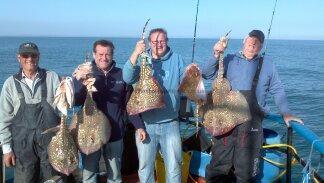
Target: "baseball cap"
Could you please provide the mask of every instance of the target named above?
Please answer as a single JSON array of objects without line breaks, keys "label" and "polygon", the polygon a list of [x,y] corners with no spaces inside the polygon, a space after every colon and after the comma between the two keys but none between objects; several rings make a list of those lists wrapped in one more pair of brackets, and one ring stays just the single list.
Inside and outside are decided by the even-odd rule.
[{"label": "baseball cap", "polygon": [[25,42],[27,43],[22,43],[19,47],[19,49],[18,53],[21,54],[27,54],[25,53],[35,54],[39,55],[39,50],[36,44],[31,42]]},{"label": "baseball cap", "polygon": [[258,30],[253,30],[248,34],[250,38],[251,37],[256,37],[261,43],[261,45],[264,41],[265,36],[264,35],[262,31]]}]

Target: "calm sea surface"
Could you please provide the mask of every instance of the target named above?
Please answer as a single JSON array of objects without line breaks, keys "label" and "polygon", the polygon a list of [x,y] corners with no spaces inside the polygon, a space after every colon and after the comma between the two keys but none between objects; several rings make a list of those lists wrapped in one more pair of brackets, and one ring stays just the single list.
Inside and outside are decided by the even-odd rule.
[{"label": "calm sea surface", "polygon": [[[324,41],[305,41],[283,40],[270,40],[268,44],[267,58],[274,61],[286,90],[290,107],[294,114],[300,117],[305,121],[305,125],[312,130],[323,139],[324,137],[324,45]],[[39,46],[41,54],[40,66],[50,70],[54,70],[60,75],[64,76],[71,75],[77,65],[83,62],[87,51],[91,52],[93,42],[100,38],[83,38],[31,37],[0,37],[0,87],[2,88],[3,82],[11,75],[17,72],[19,66],[16,57],[19,44],[26,41],[33,41]],[[116,47],[115,54],[115,59],[119,67],[121,68],[131,53],[136,43],[137,39],[131,38],[106,38],[113,41]],[[202,64],[212,57],[212,47],[215,41],[211,39],[197,39],[195,58],[197,63]],[[173,50],[182,55],[186,63],[190,63],[192,47],[192,39],[170,39],[170,45]],[[297,148],[299,153],[302,157],[307,158],[310,151],[310,144],[306,143],[300,138],[294,135],[293,140],[294,144]],[[283,126],[270,121],[264,121],[264,126],[275,130],[282,133],[284,140],[286,131]],[[242,40],[230,40],[227,53],[241,50]],[[294,182],[300,182],[301,172],[301,166],[295,166],[293,172],[293,176]],[[313,166],[317,167],[320,158],[318,153],[313,153]],[[271,96],[269,99],[271,106],[272,112],[276,113],[277,109],[273,104]],[[320,173],[324,178],[324,164],[320,169]],[[209,88],[211,83],[206,83]]]}]

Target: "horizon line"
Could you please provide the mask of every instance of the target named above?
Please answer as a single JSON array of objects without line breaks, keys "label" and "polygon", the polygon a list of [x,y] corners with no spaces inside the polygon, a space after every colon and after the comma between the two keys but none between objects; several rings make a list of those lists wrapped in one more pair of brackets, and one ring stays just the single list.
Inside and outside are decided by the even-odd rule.
[{"label": "horizon line", "polygon": [[[126,36],[120,37],[122,36],[110,36],[112,37],[106,36],[76,36],[54,35],[56,36],[50,35],[0,35],[0,38],[19,38],[23,37],[40,38],[105,38],[123,38],[136,39],[136,38],[140,39],[139,37],[131,36]],[[284,39],[280,38],[271,38],[268,40],[282,40],[301,41],[324,41],[324,37],[323,39],[302,39],[288,38]],[[191,37],[169,37],[169,39],[194,39]],[[218,39],[220,38],[206,37],[196,37],[196,39]],[[245,38],[234,38],[236,37],[230,39],[239,39],[237,40],[244,39]]]}]

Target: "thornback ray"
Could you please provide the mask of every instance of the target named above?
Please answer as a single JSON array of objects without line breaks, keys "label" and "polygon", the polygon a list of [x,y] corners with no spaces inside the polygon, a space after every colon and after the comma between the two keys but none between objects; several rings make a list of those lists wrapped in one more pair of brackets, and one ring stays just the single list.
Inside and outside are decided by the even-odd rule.
[{"label": "thornback ray", "polygon": [[92,92],[87,92],[86,99],[84,105],[81,110],[76,113],[72,118],[72,131],[75,137],[76,143],[79,150],[83,153],[88,155],[99,150],[103,145],[107,143],[110,137],[111,133],[111,125],[108,119],[102,111],[98,109],[96,104],[93,99]]},{"label": "thornback ray", "polygon": [[152,69],[144,62],[146,61],[142,61],[141,66],[140,76],[139,80],[136,85],[132,94],[131,95],[126,107],[127,111],[129,115],[133,115],[145,112],[146,111],[157,108],[161,108],[165,106],[164,99],[164,94],[162,89],[159,84],[156,80],[152,75]]},{"label": "thornback ray", "polygon": [[188,97],[188,99],[193,101],[196,103],[201,103],[201,102],[206,100],[206,93],[202,78],[201,72],[197,64],[193,63],[187,66],[184,73],[184,77],[181,82],[178,90],[183,93]]},{"label": "thornback ray", "polygon": [[[211,135],[216,136],[222,135],[232,130],[236,126],[250,120],[251,116],[250,112],[249,105],[242,93],[238,91],[232,91],[231,88],[230,83],[224,76],[224,58],[223,53],[220,53],[218,74],[217,77],[213,83],[212,91],[208,98],[206,103],[202,105],[200,113],[202,113],[204,119],[203,123],[206,129]],[[227,36],[230,32],[230,31],[226,35],[226,36],[221,38],[220,42],[226,49],[228,40]]]},{"label": "thornback ray", "polygon": [[72,136],[66,125],[66,117],[62,115],[61,119],[61,123],[59,127],[59,129],[55,136],[53,136],[48,146],[48,151],[49,161],[53,168],[57,171],[66,175],[68,175],[77,169],[79,161],[78,151]]},{"label": "thornback ray", "polygon": [[[143,52],[140,56],[141,60],[140,73],[139,80],[136,84],[128,102],[126,106],[127,111],[129,115],[133,115],[145,112],[152,109],[161,108],[165,106],[164,99],[164,93],[160,85],[157,80],[153,76],[153,71],[151,67],[151,58],[147,52]],[[150,19],[148,19],[145,24],[142,34],[142,39],[145,40],[145,34],[148,23]]]},{"label": "thornback ray", "polygon": [[107,143],[110,138],[111,134],[111,126],[110,122],[107,117],[97,106],[93,98],[93,93],[97,91],[97,90],[94,86],[96,79],[93,75],[93,66],[86,58],[86,62],[80,64],[75,72],[76,75],[84,71],[85,75],[81,75],[83,80],[86,85],[86,98],[84,104],[81,109],[77,113],[73,115],[72,119],[72,123],[70,127],[76,142],[78,149],[83,153],[87,155],[97,151],[105,144]]}]

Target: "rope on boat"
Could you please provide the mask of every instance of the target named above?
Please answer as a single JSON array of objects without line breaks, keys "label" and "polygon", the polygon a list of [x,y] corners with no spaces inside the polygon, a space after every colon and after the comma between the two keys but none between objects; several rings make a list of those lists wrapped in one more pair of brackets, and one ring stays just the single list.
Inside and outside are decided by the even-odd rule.
[{"label": "rope on boat", "polygon": [[313,173],[318,171],[320,167],[320,162],[321,162],[320,160],[316,170],[312,167],[312,157],[314,146],[315,143],[319,141],[321,141],[321,139],[317,139],[312,142],[311,149],[308,157],[307,162],[302,171],[303,174],[302,183],[308,183],[311,179],[312,178],[315,182],[319,182],[314,175],[315,174]]},{"label": "rope on boat", "polygon": [[[316,169],[312,168],[311,164],[311,160],[314,147],[314,143],[321,140],[314,140],[312,143],[311,150],[306,164],[302,172],[303,172],[303,178],[302,183],[307,183],[312,179],[313,179],[315,183],[319,183],[320,181],[315,177],[314,172],[316,172],[319,170],[321,161],[320,163],[320,160],[319,163]],[[270,145],[265,145],[261,147],[265,149],[268,148],[287,147],[291,149],[295,153],[293,154],[297,155],[297,151],[293,146],[285,144],[274,144]],[[286,167],[286,164],[274,161],[264,157],[262,157],[262,159],[278,167],[282,167],[280,168]],[[286,169],[285,169],[272,181],[275,182],[281,178],[282,176],[286,174]],[[298,162],[296,158],[293,158],[292,163],[292,165],[294,165],[298,164]]]},{"label": "rope on boat", "polygon": [[[261,147],[264,149],[273,148],[279,148],[284,147],[292,149],[292,150],[297,156],[297,152],[296,148],[290,145],[286,144],[273,144],[269,145],[265,145]],[[278,167],[280,167],[282,168],[286,167],[286,164],[274,161],[264,157],[260,157],[264,160]],[[277,182],[282,177],[286,174],[287,170],[286,169],[284,170],[276,177],[271,181],[273,182]],[[292,165],[294,165],[298,164],[298,162],[296,158],[295,157],[292,161]]]},{"label": "rope on boat", "polygon": [[[281,147],[287,147],[293,150],[294,153],[297,154],[297,152],[296,148],[290,145],[286,144],[272,144],[270,145],[266,145],[262,146],[263,149]],[[262,157],[264,160],[277,166],[284,167],[285,167],[285,164],[273,161],[267,158],[263,157]],[[295,164],[299,162],[294,158],[292,161],[293,164]]]},{"label": "rope on boat", "polygon": [[198,183],[199,182],[195,180],[189,172],[188,176],[190,180],[194,183]]}]

